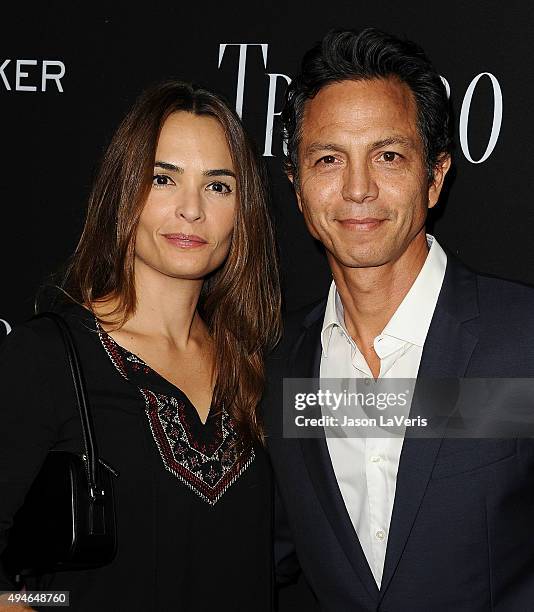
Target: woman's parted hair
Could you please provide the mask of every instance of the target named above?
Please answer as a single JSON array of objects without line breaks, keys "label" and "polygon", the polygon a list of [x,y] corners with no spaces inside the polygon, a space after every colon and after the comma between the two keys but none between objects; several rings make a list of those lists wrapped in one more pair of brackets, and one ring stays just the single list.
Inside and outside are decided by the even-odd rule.
[{"label": "woman's parted hair", "polygon": [[445,87],[439,75],[420,46],[410,41],[401,39],[372,27],[360,30],[329,31],[323,39],[308,51],[303,58],[300,72],[290,85],[286,93],[286,102],[282,115],[284,140],[287,146],[285,161],[286,172],[293,176],[298,187],[298,150],[301,138],[304,109],[306,102],[311,99],[324,87],[332,83],[350,80],[368,80],[380,78],[396,78],[406,84],[412,92],[417,106],[418,128],[423,143],[428,180],[432,181],[436,165],[442,154],[450,152],[452,147],[450,109]]},{"label": "woman's parted hair", "polygon": [[88,305],[114,295],[118,305],[113,314],[118,316],[118,326],[122,325],[135,313],[136,301],[134,270],[135,238],[140,215],[151,187],[158,139],[163,123],[172,113],[182,111],[215,118],[224,129],[237,177],[237,207],[229,255],[223,265],[204,280],[199,303],[199,312],[208,326],[214,342],[216,382],[213,403],[217,407],[225,406],[246,443],[262,439],[262,430],[256,412],[264,382],[264,354],[278,339],[280,332],[280,293],[274,233],[267,202],[265,174],[261,163],[237,116],[221,97],[207,90],[179,81],[167,81],[149,88],[138,98],[117,129],[103,157],[89,200],[86,222],[78,245],[68,266],[63,285],[66,292],[80,303]]}]

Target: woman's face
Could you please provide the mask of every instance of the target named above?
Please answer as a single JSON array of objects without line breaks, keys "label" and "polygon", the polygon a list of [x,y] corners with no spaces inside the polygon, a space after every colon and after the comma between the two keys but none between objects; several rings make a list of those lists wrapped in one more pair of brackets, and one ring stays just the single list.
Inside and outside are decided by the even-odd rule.
[{"label": "woman's face", "polygon": [[141,214],[137,231],[135,248],[136,272],[143,265],[169,277],[189,279],[201,279],[221,265],[227,256],[230,247],[237,203],[235,171],[223,129],[215,118],[184,112],[176,112],[169,116],[163,125],[157,146],[152,185],[150,192]]}]

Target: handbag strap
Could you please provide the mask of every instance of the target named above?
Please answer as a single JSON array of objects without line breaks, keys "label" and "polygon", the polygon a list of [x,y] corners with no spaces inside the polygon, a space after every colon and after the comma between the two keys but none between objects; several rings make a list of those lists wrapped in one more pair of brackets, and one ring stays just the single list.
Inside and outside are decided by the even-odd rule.
[{"label": "handbag strap", "polygon": [[62,316],[54,312],[42,312],[33,318],[47,318],[53,321],[59,329],[65,348],[70,371],[74,386],[77,405],[80,417],[85,454],[90,498],[94,500],[103,494],[98,484],[98,473],[97,469],[99,457],[93,422],[84,382],[80,361],[73,336],[67,324]]}]

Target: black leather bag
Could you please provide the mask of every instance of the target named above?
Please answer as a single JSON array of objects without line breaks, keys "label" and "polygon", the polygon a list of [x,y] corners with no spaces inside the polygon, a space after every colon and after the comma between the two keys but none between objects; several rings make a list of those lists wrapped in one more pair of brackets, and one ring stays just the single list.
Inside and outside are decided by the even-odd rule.
[{"label": "black leather bag", "polygon": [[50,450],[20,509],[16,514],[2,559],[5,569],[13,575],[27,575],[61,571],[94,568],[110,563],[116,554],[117,541],[112,479],[118,474],[99,458],[92,419],[81,368],[73,337],[63,318],[55,313],[42,313],[37,317],[47,317],[55,322],[61,332],[75,389],[83,436],[83,451],[78,454],[62,450]]}]

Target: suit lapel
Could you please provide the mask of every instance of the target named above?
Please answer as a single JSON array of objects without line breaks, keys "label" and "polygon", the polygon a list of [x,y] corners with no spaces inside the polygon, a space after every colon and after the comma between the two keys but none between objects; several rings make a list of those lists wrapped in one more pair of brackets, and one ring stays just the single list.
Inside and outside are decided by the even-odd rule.
[{"label": "suit lapel", "polygon": [[[375,601],[378,594],[378,588],[368,564],[345,506],[333,469],[327,445],[326,438],[307,439],[301,438],[300,443],[305,462],[318,499],[344,552],[368,593]],[[324,312],[324,307],[317,319],[308,327],[304,330],[293,353],[290,366],[290,376],[297,378],[319,377],[320,371],[320,361],[322,352],[320,338]]]},{"label": "suit lapel", "polygon": [[[478,313],[476,290],[476,277],[464,267],[459,265],[449,256],[447,270],[442,289],[425,343],[418,374],[419,379],[459,378],[465,375],[472,353],[479,339],[467,330],[465,322],[476,317]],[[382,598],[389,585],[399,562],[422,502],[443,438],[414,438],[406,437],[404,441],[399,466],[396,487],[396,492],[391,522],[383,576],[380,593]],[[420,399],[421,384],[417,383],[415,392],[414,407]]]}]

